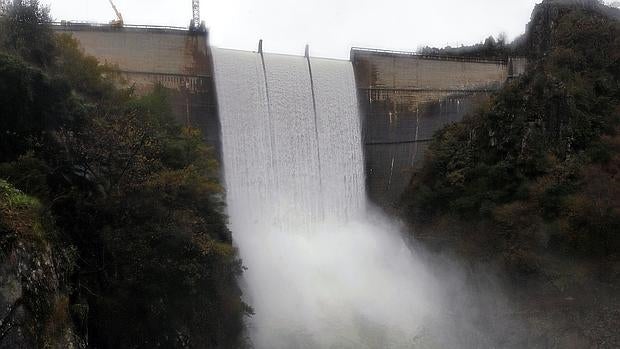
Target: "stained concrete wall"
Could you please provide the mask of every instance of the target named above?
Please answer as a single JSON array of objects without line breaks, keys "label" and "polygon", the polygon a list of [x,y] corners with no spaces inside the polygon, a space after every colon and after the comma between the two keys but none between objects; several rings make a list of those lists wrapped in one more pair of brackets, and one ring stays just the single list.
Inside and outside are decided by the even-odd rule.
[{"label": "stained concrete wall", "polygon": [[136,27],[126,26],[122,28],[115,28],[108,25],[73,24],[69,24],[52,26],[58,32],[67,32],[72,34],[80,43],[86,52],[96,57],[102,62],[106,62],[118,65],[120,70],[130,72],[146,72],[156,74],[176,74],[196,76],[209,76],[211,72],[208,59],[208,32],[191,32],[187,30],[162,27]]},{"label": "stained concrete wall", "polygon": [[96,57],[102,62],[116,66],[128,83],[134,86],[138,94],[145,94],[152,90],[158,83],[169,89],[173,113],[179,122],[198,127],[202,130],[206,140],[220,155],[220,128],[216,105],[211,59],[208,44],[208,32],[193,32],[177,28],[153,27],[138,27],[126,26],[122,28],[115,28],[108,25],[97,25],[68,23],[52,26],[57,33],[69,33],[79,42],[85,53]]},{"label": "stained concrete wall", "polygon": [[447,124],[459,121],[479,105],[490,98],[491,93],[499,89],[509,76],[518,75],[524,71],[526,62],[522,60],[506,61],[433,56],[424,56],[401,52],[394,52],[363,49],[352,49],[351,54],[357,84],[359,101],[363,119],[363,129],[368,193],[372,201],[382,206],[390,206],[397,202],[408,185],[414,172],[421,164],[433,134]]},{"label": "stained concrete wall", "polygon": [[482,89],[498,89],[507,77],[507,62],[503,61],[482,60],[450,57],[422,56],[413,54],[359,49],[353,49],[351,56],[356,72],[358,88],[389,89],[412,89],[438,91]]}]

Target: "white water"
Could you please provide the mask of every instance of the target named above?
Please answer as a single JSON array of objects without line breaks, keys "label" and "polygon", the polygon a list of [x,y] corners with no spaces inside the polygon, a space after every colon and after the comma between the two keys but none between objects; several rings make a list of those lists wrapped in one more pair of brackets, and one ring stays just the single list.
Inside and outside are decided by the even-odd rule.
[{"label": "white water", "polygon": [[264,64],[259,53],[214,49],[214,63],[222,136],[225,177],[231,228],[247,270],[244,275],[244,294],[255,312],[248,325],[253,345],[258,348],[405,348],[420,345],[428,326],[435,321],[440,310],[440,291],[434,278],[399,237],[398,228],[384,218],[369,213],[365,196],[360,125],[352,66],[346,61],[311,59],[316,109],[315,116],[312,87],[307,58],[265,53]]}]

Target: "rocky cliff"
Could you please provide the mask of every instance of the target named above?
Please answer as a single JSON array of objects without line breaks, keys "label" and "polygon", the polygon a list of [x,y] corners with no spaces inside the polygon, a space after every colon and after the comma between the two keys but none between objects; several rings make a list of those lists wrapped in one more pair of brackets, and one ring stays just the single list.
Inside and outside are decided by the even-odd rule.
[{"label": "rocky cliff", "polygon": [[80,316],[80,307],[69,308],[68,283],[67,278],[73,267],[73,252],[70,248],[55,246],[53,227],[48,216],[43,213],[43,209],[38,201],[20,192],[4,181],[0,181],[0,348],[4,349],[44,347],[49,348],[85,348],[85,340],[79,337],[73,324]]},{"label": "rocky cliff", "polygon": [[604,5],[598,0],[548,0],[536,5],[532,13],[531,20],[527,26],[526,33],[523,42],[526,45],[525,50],[530,56],[539,57],[544,56],[552,47],[552,40],[557,32],[558,21],[565,16],[575,10],[579,10],[594,14],[600,14],[613,19],[620,20],[620,9]]}]

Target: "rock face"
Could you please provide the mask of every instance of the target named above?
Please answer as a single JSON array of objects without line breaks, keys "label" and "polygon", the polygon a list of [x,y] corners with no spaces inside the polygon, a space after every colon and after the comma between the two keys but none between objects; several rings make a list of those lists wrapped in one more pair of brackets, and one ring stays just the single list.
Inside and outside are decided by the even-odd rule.
[{"label": "rock face", "polygon": [[620,19],[620,9],[605,6],[597,0],[546,0],[536,6],[532,14],[531,20],[527,27],[526,33],[527,50],[531,56],[540,57],[550,50],[552,44],[551,39],[554,35],[550,35],[555,29],[558,20],[568,12],[576,8],[586,11],[590,11],[603,14],[611,18]]},{"label": "rock face", "polygon": [[86,342],[76,331],[73,319],[80,316],[71,316],[67,275],[72,270],[73,261],[72,250],[54,246],[52,233],[38,202],[14,189],[4,181],[0,181],[0,349],[19,348],[86,348]]}]

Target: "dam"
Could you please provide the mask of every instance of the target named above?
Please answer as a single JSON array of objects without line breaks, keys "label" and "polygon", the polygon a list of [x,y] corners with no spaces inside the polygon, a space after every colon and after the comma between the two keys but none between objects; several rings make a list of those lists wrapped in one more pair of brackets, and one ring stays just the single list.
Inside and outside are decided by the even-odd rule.
[{"label": "dam", "polygon": [[[433,133],[449,123],[458,121],[484,102],[508,80],[523,73],[526,61],[520,58],[504,60],[489,60],[454,57],[419,55],[413,53],[388,51],[363,48],[352,48],[350,57],[360,112],[361,141],[363,145],[366,190],[371,201],[383,207],[389,207],[397,203],[416,169],[420,166]],[[221,161],[222,145],[220,119],[218,115],[217,92],[213,77],[213,63],[208,31],[193,31],[183,28],[148,26],[124,26],[120,28],[104,25],[63,22],[52,25],[56,32],[70,34],[77,39],[86,53],[94,56],[102,62],[114,65],[139,94],[147,92],[159,84],[169,89],[174,115],[181,123],[198,127],[202,130],[206,140],[216,151]],[[251,86],[238,86],[240,92],[246,93]],[[316,132],[308,128],[308,138]],[[324,151],[326,157],[333,152]]]},{"label": "dam", "polygon": [[244,321],[252,348],[333,348],[490,347],[485,334],[462,324],[473,322],[458,300],[463,287],[446,270],[429,268],[429,260],[409,245],[398,222],[372,207],[372,203],[388,208],[398,200],[420,162],[432,133],[448,123],[457,121],[500,87],[516,69],[514,62],[461,59],[354,48],[349,60],[339,60],[300,56],[223,49],[208,46],[208,32],[158,27],[113,27],[64,23],[55,27],[57,32],[72,34],[81,44],[84,51],[115,67],[139,95],[161,85],[170,91],[175,116],[181,123],[202,128],[207,141],[217,150],[224,168],[221,179],[225,183],[228,223],[244,266],[248,266],[238,280],[244,299],[255,312]]}]

